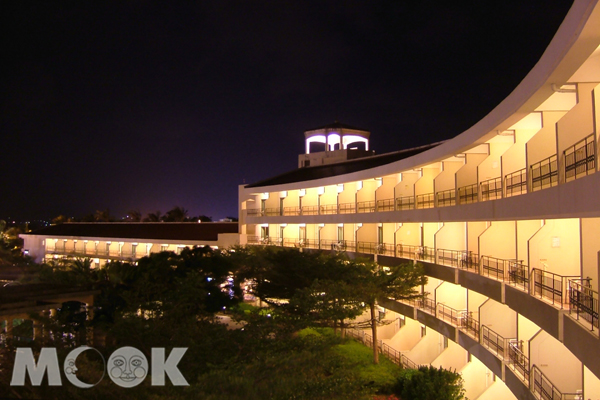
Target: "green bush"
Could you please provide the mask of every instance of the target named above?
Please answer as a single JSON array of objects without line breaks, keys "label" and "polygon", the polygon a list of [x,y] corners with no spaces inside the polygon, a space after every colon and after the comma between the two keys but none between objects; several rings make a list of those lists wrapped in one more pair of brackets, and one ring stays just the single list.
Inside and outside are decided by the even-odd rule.
[{"label": "green bush", "polygon": [[421,366],[418,370],[412,369],[407,369],[403,370],[394,387],[394,393],[405,400],[460,400],[464,399],[465,391],[463,387],[463,380],[460,374],[455,371],[448,370],[431,366]]}]

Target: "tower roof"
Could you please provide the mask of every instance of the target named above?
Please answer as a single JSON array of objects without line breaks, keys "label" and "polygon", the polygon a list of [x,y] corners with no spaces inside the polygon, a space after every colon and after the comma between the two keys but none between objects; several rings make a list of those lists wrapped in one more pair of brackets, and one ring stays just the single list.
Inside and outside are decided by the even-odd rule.
[{"label": "tower roof", "polygon": [[341,123],[336,120],[335,122],[322,126],[310,129],[309,128],[306,132],[322,130],[326,130],[345,129],[360,131],[369,132],[367,129],[360,128],[352,126],[347,124]]}]

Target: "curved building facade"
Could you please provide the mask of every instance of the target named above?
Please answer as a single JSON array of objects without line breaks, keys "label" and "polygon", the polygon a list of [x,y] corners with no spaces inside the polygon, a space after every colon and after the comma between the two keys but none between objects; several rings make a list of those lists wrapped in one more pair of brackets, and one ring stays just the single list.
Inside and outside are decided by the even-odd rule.
[{"label": "curved building facade", "polygon": [[599,283],[600,279],[600,177],[598,163],[600,100],[600,6],[597,1],[576,0],[545,53],[519,86],[499,105],[474,126],[450,140],[428,146],[326,165],[310,166],[239,188],[240,243],[294,246],[306,251],[344,251],[375,259],[381,266],[416,260],[423,262],[430,282],[423,289],[428,299],[412,304],[391,300],[381,301],[381,312],[392,322],[382,328],[382,350],[407,365],[424,364],[454,368],[463,374],[469,399],[600,399]]}]

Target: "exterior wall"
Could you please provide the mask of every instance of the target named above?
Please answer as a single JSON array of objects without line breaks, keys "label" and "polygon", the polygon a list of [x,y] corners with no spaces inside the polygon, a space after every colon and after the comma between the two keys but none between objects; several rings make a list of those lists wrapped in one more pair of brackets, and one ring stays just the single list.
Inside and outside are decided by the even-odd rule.
[{"label": "exterior wall", "polygon": [[218,241],[161,241],[151,242],[146,239],[103,238],[97,237],[52,237],[28,234],[24,236],[24,247],[36,262],[48,261],[54,259],[78,257],[86,257],[91,258],[95,266],[102,266],[109,260],[130,260],[134,261],[155,252],[166,251],[180,252],[184,247],[205,246],[228,248],[239,243],[240,236],[236,234],[221,234]]},{"label": "exterior wall", "polygon": [[[540,369],[552,385],[569,399],[582,389],[585,398],[593,398],[600,384],[600,342],[597,312],[600,275],[600,186],[597,121],[600,116],[600,48],[600,6],[597,1],[577,0],[540,62],[506,100],[470,129],[430,150],[386,165],[321,179],[240,190],[240,204],[262,193],[305,189],[307,197],[321,187],[336,188],[338,208],[335,212],[285,217],[252,217],[240,225],[288,223],[318,226],[321,234],[312,236],[326,244],[336,240],[340,226],[346,241],[357,241],[354,248],[371,253],[379,263],[394,265],[406,258],[422,262],[430,281],[423,289],[429,296],[417,305],[381,300],[404,319],[402,328],[385,327],[385,344],[405,353],[413,362],[458,367],[465,378],[468,398],[512,398],[536,398],[534,379],[522,375]],[[440,191],[458,190],[451,200],[440,202]],[[572,147],[592,134],[588,147]],[[376,201],[376,206],[359,210],[361,203]],[[573,151],[575,163],[568,165],[568,151]],[[470,190],[470,196],[461,197],[461,188]],[[379,201],[395,198],[395,203],[385,202],[380,209]],[[385,246],[365,246],[382,240]],[[353,256],[355,252],[348,248],[341,248]],[[351,204],[342,211],[339,204]],[[423,327],[428,334],[421,337]],[[567,177],[567,168],[574,176]]]}]

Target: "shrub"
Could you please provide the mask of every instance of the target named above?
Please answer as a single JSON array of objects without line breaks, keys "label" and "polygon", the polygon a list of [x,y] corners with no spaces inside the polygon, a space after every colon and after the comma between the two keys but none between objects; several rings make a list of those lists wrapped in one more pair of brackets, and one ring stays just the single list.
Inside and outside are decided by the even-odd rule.
[{"label": "shrub", "polygon": [[448,370],[441,368],[437,368],[430,366],[422,366],[417,370],[405,369],[398,379],[394,388],[394,393],[404,399],[409,400],[460,400],[464,399],[465,391],[463,387],[463,380],[460,374],[455,371]]}]

